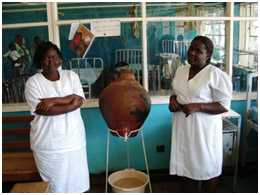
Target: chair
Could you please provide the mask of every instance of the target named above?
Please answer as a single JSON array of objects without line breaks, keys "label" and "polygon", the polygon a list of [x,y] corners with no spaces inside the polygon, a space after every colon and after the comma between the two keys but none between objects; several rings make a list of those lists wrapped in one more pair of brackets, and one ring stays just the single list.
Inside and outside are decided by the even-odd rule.
[{"label": "chair", "polygon": [[85,95],[87,95],[89,99],[90,98],[92,97],[91,94],[91,85],[94,83],[101,73],[104,67],[102,58],[72,58],[69,62],[70,69],[77,73],[78,74],[84,90]]},{"label": "chair", "polygon": [[134,72],[138,81],[141,82],[141,78],[142,62],[142,50],[140,49],[117,49],[115,53],[115,63],[122,62],[122,61],[128,63],[130,67]]},{"label": "chair", "polygon": [[243,167],[246,163],[247,157],[247,153],[251,150],[258,149],[256,148],[250,148],[249,145],[249,135],[251,131],[256,131],[254,132],[258,133],[258,109],[256,104],[256,106],[252,106],[251,103],[252,99],[253,83],[254,79],[258,79],[258,74],[256,73],[249,73],[247,76],[247,97],[246,110],[246,114],[245,118],[246,120],[244,138],[242,160],[242,165]]}]

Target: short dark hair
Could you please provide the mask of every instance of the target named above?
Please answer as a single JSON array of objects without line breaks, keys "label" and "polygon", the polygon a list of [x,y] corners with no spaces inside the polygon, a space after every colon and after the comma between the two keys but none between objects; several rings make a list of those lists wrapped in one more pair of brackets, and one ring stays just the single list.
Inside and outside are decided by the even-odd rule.
[{"label": "short dark hair", "polygon": [[125,66],[129,66],[129,64],[123,61],[118,62],[116,65],[115,63],[115,68]]},{"label": "short dark hair", "polygon": [[40,69],[41,67],[41,62],[45,56],[47,52],[49,49],[53,49],[56,50],[57,53],[61,60],[62,59],[63,61],[63,57],[61,52],[57,46],[58,45],[56,45],[49,41],[43,41],[37,48],[34,55],[33,59],[33,63],[34,63],[36,67]]},{"label": "short dark hair", "polygon": [[200,41],[201,42],[205,45],[207,52],[209,55],[209,59],[207,60],[207,64],[209,64],[211,59],[212,53],[213,55],[214,45],[211,39],[205,36],[199,36],[201,35],[197,36],[193,39],[191,43],[192,45],[192,42],[196,41]]}]

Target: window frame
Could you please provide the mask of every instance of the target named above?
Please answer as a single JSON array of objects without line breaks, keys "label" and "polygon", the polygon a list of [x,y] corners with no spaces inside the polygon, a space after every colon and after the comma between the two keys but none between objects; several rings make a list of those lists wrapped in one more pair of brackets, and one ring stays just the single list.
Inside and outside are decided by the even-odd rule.
[{"label": "window frame", "polygon": [[[225,23],[225,52],[226,54],[225,63],[227,66],[227,72],[230,77],[232,77],[233,63],[233,26],[234,21],[257,21],[259,17],[254,17],[248,16],[246,17],[234,16],[234,4],[237,2],[226,2],[226,16],[222,16],[210,17],[206,16],[200,17],[193,16],[195,17],[186,16],[186,17],[181,16],[167,17],[152,17],[146,16],[146,12],[147,8],[146,6],[146,2],[141,2],[141,17],[117,18],[107,18],[76,20],[58,20],[58,6],[57,2],[46,2],[47,14],[47,22],[41,22],[9,24],[3,24],[2,27],[4,29],[31,27],[48,26],[49,40],[60,46],[59,27],[62,25],[66,25],[71,24],[74,22],[79,22],[83,24],[101,20],[102,21],[111,20],[118,20],[121,22],[129,22],[142,21],[142,27],[142,35],[142,48],[143,54],[142,58],[143,64],[142,70],[143,76],[143,87],[147,90],[149,89],[148,82],[148,75],[147,52],[147,22],[180,21],[216,21],[223,20]],[[256,1],[250,1],[249,3],[254,2],[258,2]]]}]

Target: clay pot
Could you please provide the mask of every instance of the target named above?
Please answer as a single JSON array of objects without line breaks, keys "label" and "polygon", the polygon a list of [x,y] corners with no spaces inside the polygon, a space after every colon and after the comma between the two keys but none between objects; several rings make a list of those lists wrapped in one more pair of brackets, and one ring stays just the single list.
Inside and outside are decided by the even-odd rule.
[{"label": "clay pot", "polygon": [[99,100],[99,105],[103,116],[108,126],[112,133],[126,138],[130,136],[134,136],[137,135],[138,131],[143,124],[148,115],[150,110],[151,102],[150,98],[147,92],[135,79],[133,72],[129,69],[122,69],[118,74],[118,78],[109,84],[101,93]]}]

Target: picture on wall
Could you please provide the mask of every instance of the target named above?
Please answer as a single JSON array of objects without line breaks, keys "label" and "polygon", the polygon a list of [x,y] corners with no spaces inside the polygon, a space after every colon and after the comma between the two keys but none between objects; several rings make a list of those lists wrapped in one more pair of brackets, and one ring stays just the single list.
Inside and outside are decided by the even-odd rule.
[{"label": "picture on wall", "polygon": [[86,27],[84,25],[77,23],[72,23],[69,36],[70,44],[69,46],[75,54],[79,57],[84,58],[88,51],[91,46],[91,45],[95,38],[94,34]]}]

